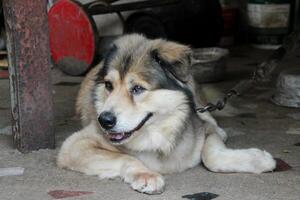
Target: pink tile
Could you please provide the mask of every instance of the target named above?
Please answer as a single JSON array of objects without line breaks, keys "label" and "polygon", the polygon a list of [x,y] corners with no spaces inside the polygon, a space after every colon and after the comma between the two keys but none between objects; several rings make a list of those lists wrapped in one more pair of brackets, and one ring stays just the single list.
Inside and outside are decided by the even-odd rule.
[{"label": "pink tile", "polygon": [[59,199],[71,197],[86,195],[91,194],[94,192],[82,191],[74,191],[58,190],[52,190],[54,191],[50,191],[47,193],[55,199]]}]

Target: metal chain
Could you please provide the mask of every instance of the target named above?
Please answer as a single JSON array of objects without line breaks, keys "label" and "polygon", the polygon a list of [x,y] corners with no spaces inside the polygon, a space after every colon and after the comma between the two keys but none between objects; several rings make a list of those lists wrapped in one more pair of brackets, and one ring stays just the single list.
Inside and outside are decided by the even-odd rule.
[{"label": "metal chain", "polygon": [[225,95],[222,100],[218,100],[216,104],[210,103],[208,103],[205,107],[197,108],[196,109],[197,112],[203,113],[209,111],[207,112],[211,112],[217,110],[222,110],[226,105],[229,99],[233,97],[242,95],[243,94],[247,91],[251,89],[258,81],[257,80],[257,76],[254,74],[252,78],[253,79],[245,80],[244,80],[240,82],[233,88],[227,93]]},{"label": "metal chain", "polygon": [[228,92],[223,99],[218,101],[216,104],[210,103],[208,103],[205,107],[199,108],[196,109],[197,112],[203,113],[209,111],[207,112],[211,112],[217,110],[222,110],[225,106],[227,102],[228,99],[234,95],[236,95],[236,92],[232,90]]},{"label": "metal chain", "polygon": [[286,54],[291,52],[292,50],[296,49],[298,41],[300,40],[300,25],[298,25],[293,32],[284,39],[283,44],[280,48],[276,49],[273,53],[268,59],[257,66],[252,76],[249,80],[243,80],[240,82],[226,94],[224,98],[220,100],[215,104],[209,102],[206,106],[199,108],[195,108],[198,113],[211,112],[217,110],[222,110],[230,98],[235,96],[239,96],[243,94],[255,86],[259,82],[265,82],[270,80],[271,74]]}]

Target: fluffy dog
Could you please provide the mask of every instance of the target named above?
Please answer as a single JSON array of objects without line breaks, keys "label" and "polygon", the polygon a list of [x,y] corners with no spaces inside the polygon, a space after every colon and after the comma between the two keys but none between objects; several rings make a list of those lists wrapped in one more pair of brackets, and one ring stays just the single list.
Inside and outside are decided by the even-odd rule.
[{"label": "fluffy dog", "polygon": [[195,96],[193,80],[190,70],[192,59],[192,50],[187,46],[161,39],[150,40],[138,34],[133,34],[121,37],[115,41],[101,63],[91,70],[87,75],[82,84],[77,101],[76,108],[82,119],[83,129],[73,134],[63,143],[57,159],[58,166],[81,172],[90,175],[98,175],[101,179],[108,178],[121,177],[125,182],[129,183],[134,190],[149,194],[160,193],[164,190],[165,182],[161,174],[179,172],[196,166],[202,161],[209,170],[216,172],[242,172],[259,173],[273,170],[275,166],[275,161],[269,153],[255,148],[234,150],[226,148],[224,142],[227,137],[225,132],[220,128],[210,114],[197,114],[195,109],[199,103]]}]

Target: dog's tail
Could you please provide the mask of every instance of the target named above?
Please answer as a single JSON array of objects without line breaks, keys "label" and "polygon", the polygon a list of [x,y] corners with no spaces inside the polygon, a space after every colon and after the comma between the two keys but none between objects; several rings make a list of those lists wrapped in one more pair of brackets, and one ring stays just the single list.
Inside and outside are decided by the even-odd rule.
[{"label": "dog's tail", "polygon": [[246,149],[231,149],[226,147],[224,143],[223,138],[216,132],[208,134],[203,148],[202,155],[202,160],[205,166],[210,170],[216,172],[228,172],[226,173],[235,172],[262,173],[263,172],[272,171],[276,167],[276,163],[271,154],[265,151],[254,148]]}]

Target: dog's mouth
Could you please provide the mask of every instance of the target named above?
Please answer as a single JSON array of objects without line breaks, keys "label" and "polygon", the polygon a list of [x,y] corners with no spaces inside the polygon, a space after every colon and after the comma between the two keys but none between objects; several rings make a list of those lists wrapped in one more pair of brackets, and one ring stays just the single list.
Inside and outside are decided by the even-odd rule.
[{"label": "dog's mouth", "polygon": [[110,141],[114,143],[119,143],[129,138],[135,132],[142,128],[145,123],[153,116],[153,113],[148,113],[141,121],[137,126],[137,127],[130,131],[126,132],[112,132],[106,131],[106,134]]}]

